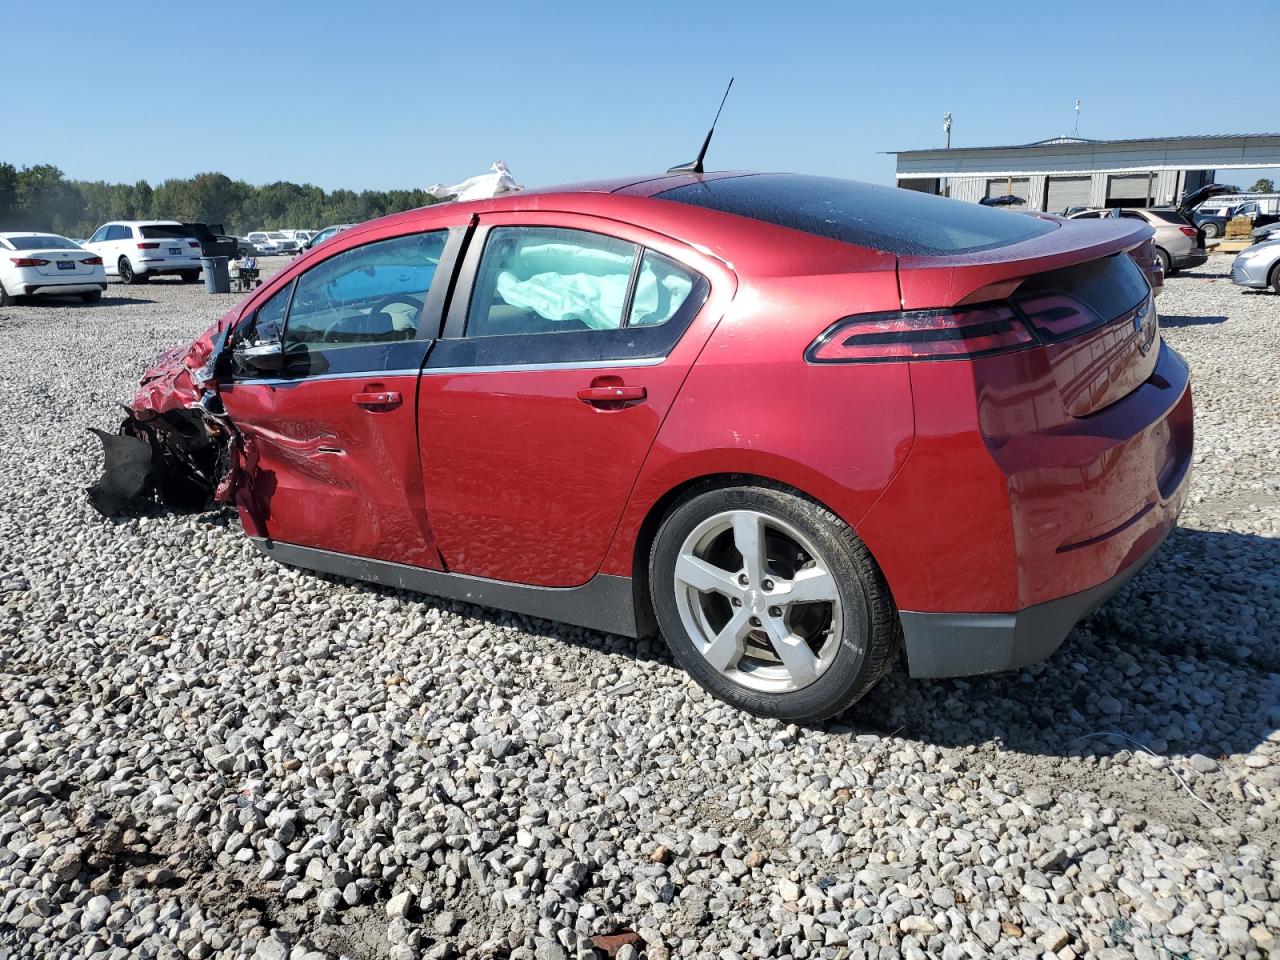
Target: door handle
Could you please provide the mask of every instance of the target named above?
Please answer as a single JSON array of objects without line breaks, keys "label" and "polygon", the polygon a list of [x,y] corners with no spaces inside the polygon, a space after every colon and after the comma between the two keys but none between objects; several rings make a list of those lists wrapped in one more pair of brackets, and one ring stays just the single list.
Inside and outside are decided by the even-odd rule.
[{"label": "door handle", "polygon": [[374,392],[359,392],[352,395],[352,402],[362,407],[382,407],[399,405],[403,400],[401,392],[395,391],[376,391]]},{"label": "door handle", "polygon": [[595,386],[579,389],[576,395],[579,400],[592,405],[606,403],[610,404],[631,403],[642,401],[647,398],[647,389],[642,386],[611,385],[609,386]]}]

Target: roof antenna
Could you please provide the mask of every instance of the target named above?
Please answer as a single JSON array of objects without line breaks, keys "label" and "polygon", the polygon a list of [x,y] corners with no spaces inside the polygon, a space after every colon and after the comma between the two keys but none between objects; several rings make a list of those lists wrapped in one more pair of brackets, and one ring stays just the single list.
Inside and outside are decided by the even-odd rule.
[{"label": "roof antenna", "polygon": [[704,172],[703,162],[713,135],[715,127],[728,95],[735,79],[731,77],[717,112],[696,159],[691,162],[669,168],[668,173],[695,173],[700,174]]}]

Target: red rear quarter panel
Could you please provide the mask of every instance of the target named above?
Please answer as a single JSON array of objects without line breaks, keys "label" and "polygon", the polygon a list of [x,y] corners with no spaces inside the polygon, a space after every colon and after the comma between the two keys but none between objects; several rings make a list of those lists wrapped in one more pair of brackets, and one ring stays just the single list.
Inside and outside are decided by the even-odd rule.
[{"label": "red rear quarter panel", "polygon": [[[842,247],[843,262],[829,262],[830,272],[742,279],[735,303],[713,333],[675,402],[642,469],[602,573],[633,575],[636,538],[647,515],[666,494],[699,478],[727,474],[749,474],[793,486],[817,499],[854,526],[890,481],[911,447],[913,420],[908,370],[904,364],[816,365],[804,362],[804,350],[833,321],[851,313],[893,309],[899,301],[893,256],[860,251],[850,263],[850,247]],[[820,264],[823,241],[813,246]]]}]

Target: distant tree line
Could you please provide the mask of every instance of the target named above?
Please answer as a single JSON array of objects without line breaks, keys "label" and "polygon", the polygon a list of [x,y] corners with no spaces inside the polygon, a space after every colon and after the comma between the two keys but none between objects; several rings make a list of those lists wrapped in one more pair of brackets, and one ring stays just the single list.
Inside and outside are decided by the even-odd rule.
[{"label": "distant tree line", "polygon": [[19,168],[0,161],[0,230],[42,230],[73,237],[87,237],[102,223],[113,220],[162,219],[223,225],[230,234],[243,235],[252,230],[282,227],[318,229],[332,223],[354,223],[436,202],[423,189],[379,191],[324,190],[316,186],[283,181],[257,186],[216,173],[202,173],[188,179],[170,179],[154,186],[143,180],[130,184],[68,180],[57,167],[45,164]]}]

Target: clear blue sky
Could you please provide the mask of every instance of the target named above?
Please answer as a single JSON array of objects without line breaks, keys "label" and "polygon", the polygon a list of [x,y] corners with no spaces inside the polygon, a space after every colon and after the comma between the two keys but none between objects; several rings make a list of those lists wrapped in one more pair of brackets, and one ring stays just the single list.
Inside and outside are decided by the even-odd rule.
[{"label": "clear blue sky", "polygon": [[[1238,0],[1222,8],[1196,0],[1162,0],[1158,3],[1089,2],[661,3],[506,3],[432,5],[406,2],[91,4],[5,4],[6,125],[0,132],[0,161],[57,164],[71,178],[155,181],[214,169],[257,184],[282,179],[356,189],[420,186],[462,179],[503,158],[527,186],[656,170],[693,158],[729,75],[738,77],[707,160],[709,168],[781,169],[892,182],[893,160],[880,151],[942,145],[941,117],[953,112],[953,146],[1021,143],[1072,131],[1074,99],[1083,100],[1079,133],[1095,138],[1280,131],[1280,108],[1258,68],[1280,33],[1280,1]],[[13,95],[34,77],[66,77],[81,92],[53,101],[58,82],[31,83],[38,96]],[[1205,68],[1207,50],[1223,65],[1243,55],[1239,82]],[[1206,17],[1227,30],[1223,43],[1206,44],[1192,23]],[[1272,38],[1249,54],[1249,36]]]}]

